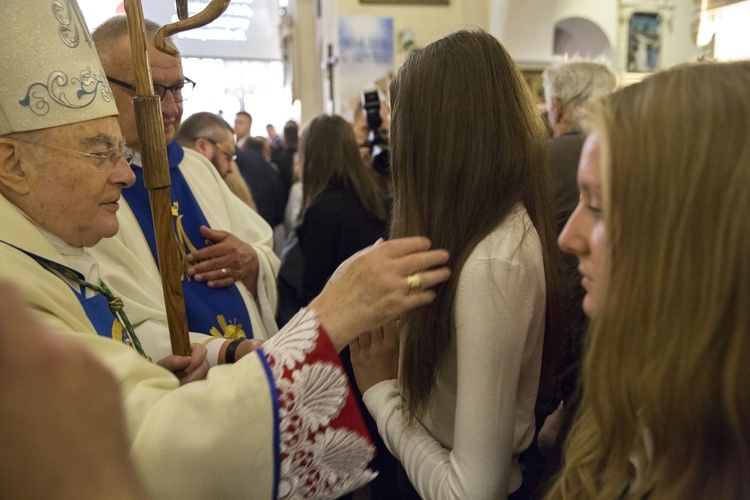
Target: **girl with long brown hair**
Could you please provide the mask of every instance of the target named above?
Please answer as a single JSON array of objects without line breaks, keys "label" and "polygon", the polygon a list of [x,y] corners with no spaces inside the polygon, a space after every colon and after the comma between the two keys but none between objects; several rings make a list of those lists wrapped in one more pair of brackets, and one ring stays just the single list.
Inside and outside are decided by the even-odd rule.
[{"label": "girl with long brown hair", "polygon": [[523,481],[517,456],[528,447],[534,435],[534,406],[537,394],[546,325],[554,325],[554,298],[557,291],[556,256],[546,165],[546,134],[526,83],[511,57],[495,38],[484,32],[458,31],[415,53],[399,70],[391,85],[391,144],[394,193],[393,236],[424,234],[451,253],[452,279],[438,289],[434,304],[414,314],[404,315],[395,328],[401,343],[399,382],[393,365],[373,353],[394,340],[388,332],[363,337],[351,347],[359,386],[386,443],[400,461],[412,485],[422,498],[501,498],[517,490]]}]

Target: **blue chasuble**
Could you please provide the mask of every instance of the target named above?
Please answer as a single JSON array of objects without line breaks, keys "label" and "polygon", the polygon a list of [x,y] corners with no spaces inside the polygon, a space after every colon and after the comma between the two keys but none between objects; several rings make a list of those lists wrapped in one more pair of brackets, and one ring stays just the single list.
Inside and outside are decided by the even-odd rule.
[{"label": "blue chasuble", "polygon": [[[206,282],[198,282],[188,276],[186,271],[189,266],[184,256],[195,250],[203,248],[212,243],[204,239],[199,230],[201,224],[210,227],[202,211],[178,167],[184,156],[184,149],[174,140],[167,148],[171,180],[170,191],[175,228],[182,261],[182,285],[185,301],[189,331],[231,339],[252,338],[252,328],[248,311],[240,292],[235,284],[222,288],[209,288]],[[156,243],[148,191],[144,184],[142,167],[135,166],[134,171],[136,178],[135,184],[131,187],[123,190],[122,195],[128,202],[147,240],[155,261],[158,265]]]}]

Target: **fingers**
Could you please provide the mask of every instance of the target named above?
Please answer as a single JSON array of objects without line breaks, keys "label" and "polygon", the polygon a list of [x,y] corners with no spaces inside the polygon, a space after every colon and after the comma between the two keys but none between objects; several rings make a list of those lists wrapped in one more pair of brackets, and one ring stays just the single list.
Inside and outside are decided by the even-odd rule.
[{"label": "fingers", "polygon": [[194,251],[186,256],[188,262],[200,262],[220,257],[229,253],[232,247],[230,244],[222,245],[221,243],[233,235],[225,231],[208,228],[207,226],[200,226],[201,235],[214,244],[209,244],[205,247]]},{"label": "fingers", "polygon": [[397,331],[393,322],[385,325],[380,329],[383,341],[388,344],[390,344],[398,346],[399,344]]},{"label": "fingers", "polygon": [[374,385],[385,380],[398,378],[398,344],[394,340],[393,334],[379,328],[370,332],[360,335],[351,345],[351,360],[358,388],[363,394]]},{"label": "fingers", "polygon": [[417,252],[423,252],[429,250],[431,243],[429,239],[424,237],[409,237],[407,238],[400,238],[382,242],[378,242],[376,246],[370,247],[370,249],[384,252],[385,255],[392,258],[402,257]]},{"label": "fingers", "polygon": [[209,288],[223,288],[234,284],[235,280],[227,268],[226,273],[220,269],[217,271],[212,271],[208,273],[194,275],[192,278],[199,282],[206,281]]},{"label": "fingers", "polygon": [[220,257],[209,260],[206,260],[188,268],[188,275],[199,282],[207,281],[209,287],[225,287],[230,285],[237,281],[239,273],[237,270],[237,264],[235,260],[228,257]]},{"label": "fingers", "polygon": [[358,337],[358,338],[360,349],[365,351],[370,349],[372,340],[371,341],[371,336],[370,332],[366,332]]},{"label": "fingers", "polygon": [[349,343],[350,353],[350,358],[352,363],[356,363],[361,353],[361,347],[359,341],[359,336]]},{"label": "fingers", "polygon": [[407,275],[417,272],[423,269],[427,269],[446,264],[449,259],[449,253],[445,250],[432,250],[424,252],[414,253],[400,258],[397,263],[398,269]]},{"label": "fingers", "polygon": [[216,229],[212,229],[204,225],[203,224],[200,228],[201,235],[207,239],[214,242],[218,242],[224,239],[232,233],[225,231]]},{"label": "fingers", "polygon": [[[440,267],[440,268],[423,271],[418,273],[421,283],[421,289],[424,291],[434,287],[448,280],[451,275],[450,269],[446,267]],[[405,286],[408,294],[409,286],[408,281]]]},{"label": "fingers", "polygon": [[184,385],[188,383],[196,381],[205,379],[210,368],[207,360],[204,359],[190,374],[184,373],[184,375],[180,376],[180,385]]},{"label": "fingers", "polygon": [[[451,271],[445,267],[436,267],[446,263],[450,255],[445,250],[428,250],[430,242],[427,238],[417,237],[383,242],[360,252],[342,264],[334,273],[322,292],[310,305],[318,314],[320,320],[338,351],[363,332],[370,331],[412,309],[433,302],[435,295],[431,288],[449,279]],[[363,343],[366,339],[359,339],[360,349],[367,349]],[[410,284],[407,278],[415,273]]]},{"label": "fingers", "polygon": [[[187,256],[188,261],[195,264],[188,268],[187,274],[199,282],[208,282],[209,287],[217,288],[229,286],[238,281],[242,281],[248,286],[248,279],[258,272],[259,262],[255,249],[227,232],[205,228],[202,232],[212,231],[217,234],[221,234],[220,242],[195,251]],[[252,285],[249,289],[255,289]]]},{"label": "fingers", "polygon": [[194,251],[187,255],[187,260],[192,263],[192,262],[199,263],[197,265],[223,257],[228,253],[222,244],[213,244]]},{"label": "fingers", "polygon": [[170,355],[157,361],[158,365],[174,373],[183,370],[190,365],[190,357],[188,356]]},{"label": "fingers", "polygon": [[201,344],[193,343],[191,346],[191,354],[189,357],[190,362],[188,366],[183,369],[186,374],[191,374],[202,365],[203,361],[205,361],[207,353],[207,350],[205,346]]}]

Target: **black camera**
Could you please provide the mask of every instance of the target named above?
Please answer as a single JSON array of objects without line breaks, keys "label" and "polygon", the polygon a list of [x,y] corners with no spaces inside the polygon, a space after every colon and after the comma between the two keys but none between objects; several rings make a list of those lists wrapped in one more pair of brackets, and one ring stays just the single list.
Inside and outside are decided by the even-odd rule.
[{"label": "black camera", "polygon": [[362,103],[366,116],[367,123],[370,130],[367,143],[371,153],[373,169],[380,173],[388,173],[390,169],[390,151],[387,133],[381,130],[382,120],[380,113],[380,102],[377,90],[365,91],[362,94]]}]

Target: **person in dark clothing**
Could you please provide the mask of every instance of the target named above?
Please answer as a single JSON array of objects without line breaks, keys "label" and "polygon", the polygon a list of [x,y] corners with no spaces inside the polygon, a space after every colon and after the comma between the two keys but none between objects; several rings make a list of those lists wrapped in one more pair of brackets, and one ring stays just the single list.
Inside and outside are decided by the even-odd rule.
[{"label": "person in dark clothing", "polygon": [[[558,62],[543,70],[543,78],[548,122],[553,134],[549,144],[549,156],[556,229],[559,235],[579,201],[577,174],[579,160],[584,142],[586,138],[579,124],[582,110],[593,101],[613,91],[616,85],[616,77],[605,64],[582,60]],[[588,323],[581,307],[584,291],[581,285],[581,278],[577,269],[578,261],[573,255],[562,253],[563,275],[562,288],[564,323],[564,336],[568,341],[565,356],[558,370],[558,393],[554,399],[539,397],[535,410],[537,433],[541,435],[523,455],[526,474],[522,492],[524,497],[531,495],[560,467],[561,444],[566,434],[575,411],[577,383],[583,334]]]},{"label": "person in dark clothing", "polygon": [[[297,230],[303,261],[301,287],[302,302],[306,304],[320,292],[339,264],[358,251],[376,242],[386,231],[386,207],[376,188],[372,178],[361,159],[351,126],[342,117],[322,115],[312,120],[303,133],[301,140],[300,157],[302,168],[303,198],[303,221]],[[380,474],[370,485],[373,499],[397,499],[397,461],[388,451],[378,434],[377,426],[365,407],[356,387],[348,347],[340,355],[377,451],[377,456],[369,466]]]},{"label": "person in dark clothing", "polygon": [[265,159],[263,155],[252,149],[236,149],[237,156],[236,161],[239,171],[249,186],[259,214],[272,228],[283,222],[286,202],[286,196],[283,181],[280,175]]},{"label": "person in dark clothing", "polygon": [[277,165],[283,181],[285,190],[285,202],[294,180],[293,167],[294,169],[294,156],[297,151],[298,143],[298,126],[296,122],[290,120],[285,124],[283,132],[284,140],[283,148],[272,150],[271,161]]}]

